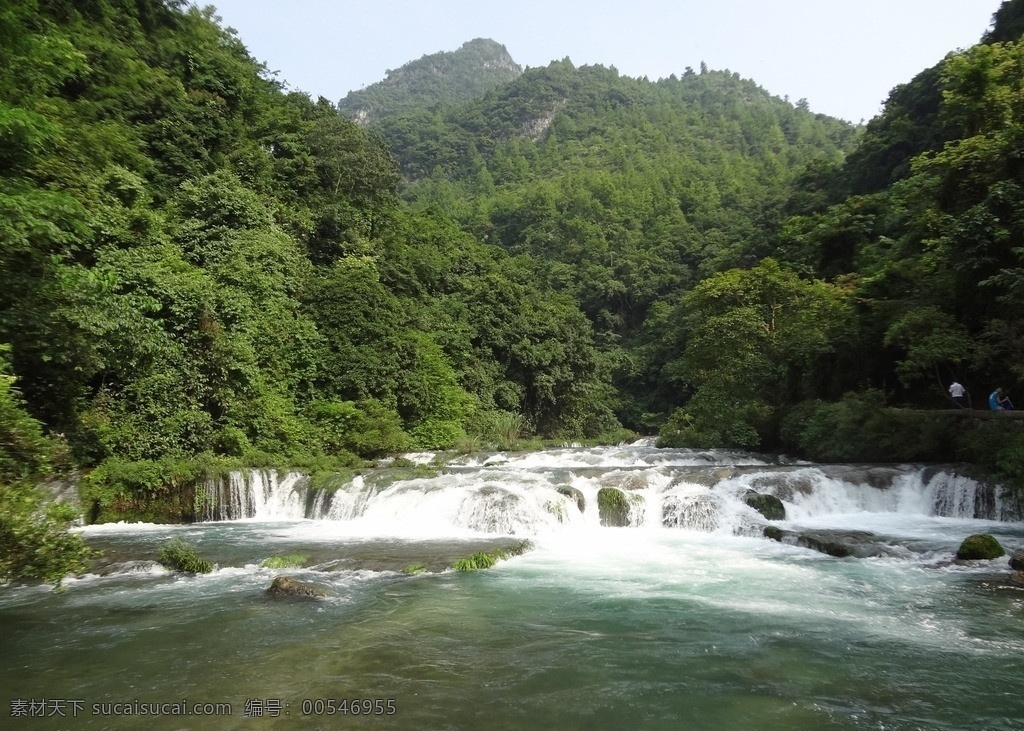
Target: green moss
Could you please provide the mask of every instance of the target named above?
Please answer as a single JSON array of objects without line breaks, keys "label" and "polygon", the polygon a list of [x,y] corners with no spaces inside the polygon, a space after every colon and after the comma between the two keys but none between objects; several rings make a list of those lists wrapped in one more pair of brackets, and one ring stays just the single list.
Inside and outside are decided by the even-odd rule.
[{"label": "green moss", "polygon": [[364,475],[365,484],[381,489],[386,488],[397,482],[419,479],[430,479],[439,475],[441,470],[439,466],[432,464],[415,464],[405,459],[400,459],[387,466],[373,469]]},{"label": "green moss", "polygon": [[604,526],[613,527],[624,527],[630,524],[631,505],[639,503],[642,499],[639,495],[628,495],[617,488],[600,488],[597,497],[600,523]]},{"label": "green moss", "polygon": [[313,491],[323,491],[332,493],[340,489],[348,487],[358,473],[356,470],[344,469],[346,470],[326,471],[318,471],[311,475],[310,480],[310,489]]},{"label": "green moss", "polygon": [[970,536],[963,541],[956,554],[957,558],[963,560],[988,560],[1005,556],[1005,551],[996,538],[988,534],[976,534]]},{"label": "green moss", "polygon": [[260,564],[264,568],[274,569],[293,568],[298,568],[303,566],[308,559],[308,556],[297,554],[288,554],[268,557]]},{"label": "green moss", "polygon": [[416,564],[412,564],[408,566],[404,569],[404,573],[408,575],[414,575],[423,573],[427,572],[427,568],[425,564],[418,563]]},{"label": "green moss", "polygon": [[163,565],[172,570],[190,573],[209,573],[213,568],[210,562],[200,557],[194,547],[181,538],[174,538],[160,549],[158,561]]},{"label": "green moss", "polygon": [[497,562],[514,556],[518,556],[531,549],[533,545],[528,541],[522,541],[512,545],[487,552],[478,552],[469,557],[463,558],[456,561],[453,566],[456,571],[469,572],[493,567]]},{"label": "green moss", "polygon": [[477,552],[471,556],[457,560],[454,565],[455,571],[466,572],[490,568],[499,560],[500,556],[499,552]]}]

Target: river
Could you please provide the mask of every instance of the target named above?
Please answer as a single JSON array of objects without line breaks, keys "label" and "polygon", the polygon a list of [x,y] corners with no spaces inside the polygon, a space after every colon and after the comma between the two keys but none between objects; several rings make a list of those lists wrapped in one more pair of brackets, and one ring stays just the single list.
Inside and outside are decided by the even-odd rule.
[{"label": "river", "polygon": [[[1024,590],[1009,583],[1007,560],[957,562],[955,548],[971,533],[992,533],[1009,552],[1024,548],[1024,527],[992,491],[950,470],[917,466],[837,466],[784,463],[743,453],[660,450],[642,441],[636,445],[463,456],[432,468],[367,473],[334,493],[312,492],[300,476],[251,472],[209,486],[211,520],[190,525],[116,524],[82,528],[86,541],[105,552],[89,574],[67,580],[62,591],[35,585],[0,588],[0,675],[5,729],[657,729],[761,731],[1020,729],[1024,713]],[[171,537],[183,537],[217,568],[196,577],[167,571],[153,560]],[[532,548],[487,570],[466,573],[445,569],[455,558],[529,538]],[[778,497],[786,508],[782,542],[763,537],[766,520],[743,501],[749,490]],[[281,574],[321,587],[328,596],[304,601],[268,598],[264,590]],[[601,488],[622,489],[628,508],[618,526],[603,525],[597,497]],[[801,535],[849,536],[853,555],[841,558],[802,546]],[[301,568],[264,569],[263,560],[288,553],[304,556]],[[434,455],[410,455],[412,462],[429,463]]]}]

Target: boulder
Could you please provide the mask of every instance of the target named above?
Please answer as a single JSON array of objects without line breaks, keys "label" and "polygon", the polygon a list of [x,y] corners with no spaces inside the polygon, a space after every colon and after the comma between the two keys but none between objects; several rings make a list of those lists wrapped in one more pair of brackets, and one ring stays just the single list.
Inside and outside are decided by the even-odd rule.
[{"label": "boulder", "polygon": [[847,557],[853,555],[854,551],[839,535],[825,531],[817,533],[807,532],[799,534],[796,541],[796,545],[818,551],[834,557]]},{"label": "boulder", "polygon": [[768,520],[784,520],[786,516],[784,505],[780,499],[772,495],[764,494],[753,491],[748,491],[744,498],[745,503],[750,507],[757,511]]},{"label": "boulder", "polygon": [[318,587],[300,582],[289,576],[279,576],[274,579],[271,585],[266,591],[269,596],[281,598],[289,598],[293,597],[304,598],[317,598],[326,596],[326,592],[322,589]]},{"label": "boulder", "polygon": [[586,502],[584,495],[579,489],[569,486],[558,486],[557,492],[568,497],[576,502],[576,504],[581,514],[585,512]]},{"label": "boulder", "polygon": [[599,489],[597,497],[600,525],[607,527],[624,527],[630,525],[630,516],[629,503],[625,494],[619,488],[605,488]]},{"label": "boulder", "polygon": [[1010,557],[1009,563],[1011,568],[1019,572],[1024,571],[1024,551],[1017,551]]},{"label": "boulder", "polygon": [[1010,582],[1019,586],[1024,586],[1024,570],[1018,570],[1011,573]]},{"label": "boulder", "polygon": [[892,555],[891,548],[880,541],[879,537],[870,532],[853,530],[848,531],[840,530],[814,530],[798,532],[795,536],[794,545],[814,550],[835,557],[851,557],[863,558],[888,555]]},{"label": "boulder", "polygon": [[1005,551],[996,538],[989,534],[974,534],[964,540],[956,553],[957,560],[991,560],[1005,555]]}]

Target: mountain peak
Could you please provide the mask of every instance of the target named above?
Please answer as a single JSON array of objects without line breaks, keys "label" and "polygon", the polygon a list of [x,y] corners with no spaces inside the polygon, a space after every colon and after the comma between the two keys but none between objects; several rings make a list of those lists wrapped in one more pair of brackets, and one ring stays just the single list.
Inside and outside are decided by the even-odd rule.
[{"label": "mountain peak", "polygon": [[440,103],[459,103],[477,97],[519,76],[522,72],[521,66],[515,62],[504,46],[491,39],[477,38],[464,43],[458,50],[428,54],[395,70],[389,70],[385,79],[361,90],[349,93],[339,104],[340,111],[363,125],[415,108],[428,108]]}]

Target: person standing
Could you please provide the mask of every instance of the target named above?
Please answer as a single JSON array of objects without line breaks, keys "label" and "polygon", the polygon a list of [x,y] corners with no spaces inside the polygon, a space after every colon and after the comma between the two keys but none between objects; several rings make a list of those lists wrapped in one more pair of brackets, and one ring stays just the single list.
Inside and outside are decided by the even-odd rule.
[{"label": "person standing", "polygon": [[948,390],[951,398],[958,408],[965,408],[965,398],[966,390],[958,381],[954,379]]}]

